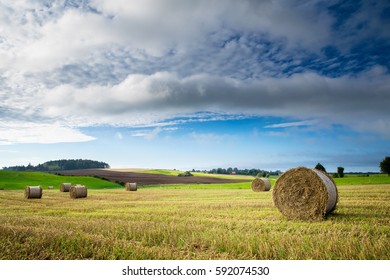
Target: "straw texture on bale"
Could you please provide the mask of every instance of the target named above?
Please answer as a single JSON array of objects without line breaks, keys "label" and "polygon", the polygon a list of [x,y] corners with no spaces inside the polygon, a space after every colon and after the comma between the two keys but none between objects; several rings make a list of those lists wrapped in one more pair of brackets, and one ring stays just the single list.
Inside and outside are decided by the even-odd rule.
[{"label": "straw texture on bale", "polygon": [[42,187],[40,186],[26,186],[25,189],[24,194],[25,198],[30,199],[40,199],[42,196]]},{"label": "straw texture on bale", "polygon": [[292,168],[286,172],[277,180],[273,189],[273,200],[275,205],[281,213],[290,219],[312,220],[321,218],[335,209],[338,199],[337,189],[333,179],[326,174],[316,169],[309,169],[304,167]]},{"label": "straw texture on bale", "polygon": [[62,183],[60,186],[60,191],[63,192],[69,192],[71,187],[72,187],[72,184],[70,183]]},{"label": "straw texture on bale", "polygon": [[259,192],[268,191],[271,189],[271,185],[269,180],[265,178],[255,178],[252,182],[251,186],[253,191],[255,192]]},{"label": "straw texture on bale", "polygon": [[86,198],[87,196],[87,188],[83,185],[76,185],[71,187],[69,193],[70,191],[70,197],[73,198]]},{"label": "straw texture on bale", "polygon": [[129,182],[125,184],[126,191],[137,191],[137,183],[129,183]]}]

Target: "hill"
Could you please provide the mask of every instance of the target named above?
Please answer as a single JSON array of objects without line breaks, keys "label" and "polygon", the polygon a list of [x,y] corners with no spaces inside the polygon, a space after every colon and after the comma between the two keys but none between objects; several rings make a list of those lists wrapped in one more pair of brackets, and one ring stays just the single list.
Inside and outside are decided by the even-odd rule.
[{"label": "hill", "polygon": [[26,166],[19,166],[3,167],[3,170],[24,171],[54,171],[73,170],[84,169],[103,168],[107,168],[111,167],[107,163],[98,161],[83,159],[63,159],[59,160],[48,161],[42,164],[38,164],[36,167],[30,164]]},{"label": "hill", "polygon": [[0,170],[0,188],[4,188],[6,190],[14,190],[23,189],[27,185],[41,185],[45,190],[48,186],[52,186],[56,189],[58,189],[60,184],[65,182],[69,182],[73,184],[81,184],[86,186],[90,189],[105,189],[124,188],[120,185],[112,182],[91,177],[75,176],[61,176],[39,172],[25,172],[4,170]]}]

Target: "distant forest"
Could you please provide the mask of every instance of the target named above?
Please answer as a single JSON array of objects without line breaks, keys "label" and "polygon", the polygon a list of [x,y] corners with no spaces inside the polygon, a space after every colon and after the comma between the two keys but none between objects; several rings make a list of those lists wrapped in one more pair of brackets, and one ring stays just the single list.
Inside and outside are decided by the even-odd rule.
[{"label": "distant forest", "polygon": [[202,170],[204,171],[198,170],[194,170],[193,168],[192,172],[202,172],[212,174],[226,174],[245,175],[258,176],[260,177],[277,176],[283,173],[279,170],[275,171],[269,171],[258,169],[244,169],[232,168],[230,167],[226,169],[224,168],[218,168],[210,170]]},{"label": "distant forest", "polygon": [[67,160],[64,159],[60,160],[48,161],[42,164],[38,164],[36,167],[30,164],[26,166],[22,165],[23,166],[17,166],[3,167],[3,170],[22,171],[52,171],[75,170],[80,169],[103,168],[110,168],[109,164],[102,162],[90,160],[82,159],[71,159]]}]

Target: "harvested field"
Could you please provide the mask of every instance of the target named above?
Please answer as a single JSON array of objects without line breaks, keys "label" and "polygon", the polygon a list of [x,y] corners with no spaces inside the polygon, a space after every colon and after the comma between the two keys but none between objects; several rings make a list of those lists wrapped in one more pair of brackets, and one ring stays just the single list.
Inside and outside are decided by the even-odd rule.
[{"label": "harvested field", "polygon": [[103,259],[138,260],[225,260],[256,260],[312,259],[349,260],[388,260],[390,256],[390,185],[350,186],[339,187],[340,201],[336,210],[321,221],[291,221],[285,218],[273,205],[271,192],[254,193],[250,188],[249,183],[247,189],[209,189],[169,188],[142,188],[130,195],[125,195],[122,188],[106,190],[88,189],[88,199],[74,200],[60,192],[45,192],[43,199],[27,200],[23,198],[23,190],[11,190],[0,192],[0,259],[9,260]]},{"label": "harvested field", "polygon": [[217,184],[237,182],[248,182],[249,180],[242,179],[236,180],[224,179],[220,178],[208,177],[197,176],[185,177],[181,177],[158,174],[151,174],[131,172],[126,172],[109,170],[101,169],[83,169],[85,170],[81,170],[59,171],[54,174],[80,176],[89,176],[102,178],[114,182],[119,182],[123,183],[130,182],[135,182],[139,185],[149,185],[172,184]]}]

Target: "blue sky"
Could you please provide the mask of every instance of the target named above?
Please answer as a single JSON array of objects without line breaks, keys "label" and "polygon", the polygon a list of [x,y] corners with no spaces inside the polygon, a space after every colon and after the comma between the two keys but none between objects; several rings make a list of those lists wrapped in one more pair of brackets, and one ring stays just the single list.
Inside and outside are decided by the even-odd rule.
[{"label": "blue sky", "polygon": [[379,163],[390,151],[390,5],[388,1],[200,1],[158,0],[136,1],[114,0],[53,1],[0,0],[0,166],[36,164],[49,160],[67,158],[85,158],[108,162],[113,167],[144,167],[148,168],[209,169],[217,167],[259,168],[269,170],[284,170],[301,165],[311,167],[320,161],[330,172],[342,165],[347,171],[379,171]]}]

